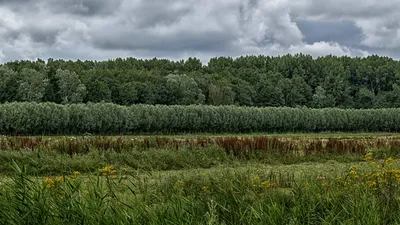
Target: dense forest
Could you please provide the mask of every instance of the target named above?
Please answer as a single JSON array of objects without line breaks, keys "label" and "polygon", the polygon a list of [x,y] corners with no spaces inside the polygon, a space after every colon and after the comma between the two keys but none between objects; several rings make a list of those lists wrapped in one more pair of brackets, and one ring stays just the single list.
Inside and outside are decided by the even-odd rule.
[{"label": "dense forest", "polygon": [[121,105],[145,104],[180,105],[202,104],[209,105],[237,105],[241,106],[294,107],[305,106],[313,108],[391,108],[400,106],[400,62],[387,57],[373,56],[358,58],[329,56],[314,58],[308,55],[299,54],[275,57],[265,56],[243,56],[235,59],[228,57],[211,58],[206,66],[195,58],[179,61],[173,61],[162,59],[141,60],[132,58],[103,61],[69,61],[49,59],[46,61],[39,59],[35,61],[16,61],[3,64],[0,68],[0,103],[21,101],[34,102],[52,102],[62,104],[95,102],[110,102]]}]

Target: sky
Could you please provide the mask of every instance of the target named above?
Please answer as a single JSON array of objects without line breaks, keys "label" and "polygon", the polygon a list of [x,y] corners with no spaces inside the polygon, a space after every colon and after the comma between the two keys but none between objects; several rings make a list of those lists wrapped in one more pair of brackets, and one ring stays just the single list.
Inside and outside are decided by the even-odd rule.
[{"label": "sky", "polygon": [[382,55],[400,59],[400,0],[214,0],[0,0],[0,63],[16,60],[55,59],[78,60],[102,60],[131,57],[140,58],[163,58],[177,60],[195,57],[207,62],[211,57],[226,56],[237,57],[243,55],[279,55],[300,53],[309,54],[315,57],[329,55],[367,56],[373,54]]}]

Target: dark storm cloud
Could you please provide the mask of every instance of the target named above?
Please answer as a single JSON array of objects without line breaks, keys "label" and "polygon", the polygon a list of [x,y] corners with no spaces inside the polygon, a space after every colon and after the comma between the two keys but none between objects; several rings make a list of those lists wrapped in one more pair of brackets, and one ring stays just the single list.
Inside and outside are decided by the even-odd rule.
[{"label": "dark storm cloud", "polygon": [[342,45],[349,46],[358,46],[364,38],[362,30],[358,27],[352,22],[348,21],[326,21],[304,20],[296,21],[299,28],[302,32],[305,37],[304,40],[306,43],[311,44],[317,42],[325,41],[332,42],[336,42]]},{"label": "dark storm cloud", "polygon": [[30,4],[36,1],[34,0],[0,0],[0,6],[7,5],[18,5],[22,6],[19,4]]},{"label": "dark storm cloud", "polygon": [[[140,30],[130,29],[125,26],[121,26],[120,28],[114,28],[113,31],[102,35],[96,35],[93,39],[93,46],[104,49],[137,50],[164,51],[179,51],[186,50],[193,51],[191,50],[202,51],[225,51],[231,47],[230,42],[235,39],[228,34],[221,32],[177,32],[172,35],[168,34],[162,34],[155,32],[153,33],[151,29]],[[100,34],[101,30],[97,32]]]},{"label": "dark storm cloud", "polygon": [[353,1],[345,0],[302,0],[300,1],[293,2],[294,8],[294,15],[304,17],[321,16],[325,18],[329,18],[334,20],[338,20],[342,18],[370,18],[386,16],[393,13],[398,13],[398,0],[352,0]]},{"label": "dark storm cloud", "polygon": [[239,8],[239,21],[241,25],[244,25],[250,19],[246,15],[247,8],[252,8],[250,9],[257,8],[259,1],[260,0],[250,0],[248,1],[241,1]]},{"label": "dark storm cloud", "polygon": [[44,5],[50,9],[55,13],[65,13],[69,14],[85,16],[104,15],[111,14],[117,12],[123,0],[46,0],[48,1],[42,0]]},{"label": "dark storm cloud", "polygon": [[37,28],[35,29],[31,29],[27,31],[28,34],[32,40],[33,41],[38,43],[42,43],[48,45],[53,45],[56,41],[58,35],[60,31],[61,30],[53,29],[47,29],[49,30]]},{"label": "dark storm cloud", "polygon": [[24,3],[27,4],[25,3],[30,3],[34,0],[0,0],[0,6],[3,5],[16,5]]},{"label": "dark storm cloud", "polygon": [[74,15],[86,16],[90,16],[111,14],[116,11],[117,11],[123,0],[0,0],[0,6],[5,6],[15,11],[20,11],[28,9],[31,11],[39,11],[40,8],[49,10],[54,13],[62,13]]},{"label": "dark storm cloud", "polygon": [[175,0],[154,1],[150,1],[142,0],[133,7],[131,12],[134,17],[129,17],[131,18],[131,22],[135,23],[136,26],[140,28],[152,27],[158,25],[164,25],[168,26],[177,22],[184,16],[190,13],[193,9],[190,4],[183,4],[179,6],[174,5]]},{"label": "dark storm cloud", "polygon": [[[124,20],[116,20],[97,27],[92,30],[92,45],[97,48],[113,50],[148,51],[174,54],[176,52],[190,51],[209,52],[228,51],[231,47],[231,42],[237,38],[237,35],[227,28],[212,26],[209,29],[207,23],[216,23],[209,17],[210,21],[198,19],[190,24],[191,17],[197,13],[197,17],[206,17],[204,14],[195,12],[196,8],[192,1],[177,1],[173,0],[159,1],[140,1],[123,5],[126,7],[130,7]],[[105,29],[110,32],[104,32]]]}]

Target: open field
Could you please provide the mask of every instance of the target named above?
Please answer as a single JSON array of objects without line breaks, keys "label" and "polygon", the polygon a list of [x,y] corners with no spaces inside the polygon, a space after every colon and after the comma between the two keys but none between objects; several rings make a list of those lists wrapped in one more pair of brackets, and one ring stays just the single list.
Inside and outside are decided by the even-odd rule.
[{"label": "open field", "polygon": [[0,138],[0,220],[6,224],[202,224],[399,224],[400,220],[400,135],[380,133],[363,134],[330,133],[326,134],[244,135],[211,135],[117,136],[34,136],[27,137],[5,136]]}]

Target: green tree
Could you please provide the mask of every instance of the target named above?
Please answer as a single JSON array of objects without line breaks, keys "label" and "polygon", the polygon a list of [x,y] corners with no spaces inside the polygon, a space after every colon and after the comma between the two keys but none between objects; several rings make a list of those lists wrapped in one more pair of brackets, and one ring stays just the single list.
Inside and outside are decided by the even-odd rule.
[{"label": "green tree", "polygon": [[17,93],[17,99],[21,101],[38,102],[42,101],[46,88],[49,83],[49,80],[44,73],[36,71],[37,70],[25,68],[20,72],[19,78],[20,77],[18,90]]},{"label": "green tree", "polygon": [[326,91],[327,96],[331,96],[335,102],[333,106],[342,107],[352,107],[352,98],[350,94],[351,90],[350,82],[349,81],[350,75],[349,71],[345,68],[341,62],[335,58],[330,58],[326,60],[325,65],[323,69],[324,79],[322,86]]},{"label": "green tree", "polygon": [[284,105],[284,97],[283,92],[280,86],[279,87],[279,82],[282,78],[282,75],[279,73],[275,73],[271,71],[266,74],[261,75],[261,78],[256,87],[257,95],[256,93],[257,105],[262,106],[275,106],[275,107]]},{"label": "green tree", "polygon": [[307,84],[304,80],[303,78],[298,75],[293,75],[292,79],[286,78],[280,80],[278,85],[281,89],[282,91],[285,104],[285,106],[293,107],[306,105],[312,94],[311,88]]},{"label": "green tree", "polygon": [[0,102],[4,103],[5,102],[10,102],[14,101],[17,93],[18,88],[18,84],[17,77],[18,74],[11,69],[6,66],[0,66]]},{"label": "green tree", "polygon": [[392,87],[392,91],[387,93],[386,94],[384,100],[386,103],[383,107],[381,101],[382,96],[381,99],[380,97],[379,99],[377,95],[376,106],[380,108],[384,107],[387,108],[392,107],[396,108],[400,107],[400,85],[396,84],[393,84]]},{"label": "green tree", "polygon": [[85,86],[81,81],[78,76],[75,72],[71,72],[67,70],[63,70],[59,69],[56,74],[58,81],[59,90],[59,94],[62,99],[62,103],[64,104],[73,103],[81,103],[85,97],[87,92]]},{"label": "green tree", "polygon": [[319,108],[334,107],[335,102],[333,96],[327,95],[326,90],[320,86],[318,86],[315,90],[315,94],[313,95],[313,99],[311,105],[311,106],[315,108]]},{"label": "green tree", "polygon": [[92,102],[103,102],[101,101],[107,102],[111,102],[111,91],[108,86],[105,82],[98,80],[94,80],[96,81],[92,82],[88,85],[87,86],[87,101]]},{"label": "green tree", "polygon": [[[118,103],[124,105],[130,105],[135,104],[139,102],[139,92],[141,88],[139,87],[141,87],[140,83],[134,82],[130,82],[122,84],[118,87],[119,94],[119,98]],[[143,101],[146,102],[146,101],[147,100]]]},{"label": "green tree", "polygon": [[[395,101],[397,101],[394,98],[392,99],[392,97],[395,97],[395,95],[391,95],[395,93],[393,92],[380,91],[376,96],[373,103],[374,108],[390,108],[395,106]],[[395,100],[394,101],[394,102],[391,102],[391,100]]]},{"label": "green tree", "polygon": [[169,103],[175,105],[181,105],[200,104],[204,103],[205,97],[202,93],[200,89],[194,79],[190,77],[185,74],[180,75],[176,74],[171,74],[166,77],[166,87],[168,94]]},{"label": "green tree", "polygon": [[230,86],[226,84],[211,84],[209,85],[208,94],[208,100],[210,105],[230,105],[234,104],[235,97],[235,93],[234,92]]},{"label": "green tree", "polygon": [[368,89],[363,87],[364,88],[360,88],[356,95],[356,103],[357,103],[356,107],[359,108],[371,108],[375,100],[375,96],[373,92],[372,91]]},{"label": "green tree", "polygon": [[184,70],[187,72],[197,71],[201,69],[202,69],[202,64],[200,60],[195,58],[191,58],[191,56],[189,59],[184,62]]},{"label": "green tree", "polygon": [[235,93],[235,98],[234,102],[239,105],[246,106],[251,106],[254,104],[253,101],[255,95],[255,91],[251,85],[247,82],[240,79],[240,78],[236,78],[238,79],[233,80],[233,85],[232,89]]}]

